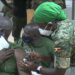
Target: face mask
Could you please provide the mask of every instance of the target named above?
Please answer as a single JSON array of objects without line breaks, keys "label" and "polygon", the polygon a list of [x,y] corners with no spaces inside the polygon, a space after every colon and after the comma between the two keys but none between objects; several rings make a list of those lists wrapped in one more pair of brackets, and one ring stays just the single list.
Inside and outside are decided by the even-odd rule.
[{"label": "face mask", "polygon": [[43,35],[48,36],[52,34],[52,31],[51,30],[47,30],[39,28],[39,31],[41,35]]},{"label": "face mask", "polygon": [[[48,27],[48,25],[52,24],[52,22],[49,22],[44,29],[39,28],[39,31],[41,35],[44,35],[44,36],[50,36],[52,33],[51,29],[50,30],[46,30],[47,27]],[[52,27],[51,28],[52,28]]]},{"label": "face mask", "polygon": [[23,36],[22,38],[25,43],[30,43],[32,40],[32,38],[28,36],[27,37]]},{"label": "face mask", "polygon": [[9,48],[9,44],[3,36],[1,36],[0,39],[0,50],[4,49],[5,48]]}]

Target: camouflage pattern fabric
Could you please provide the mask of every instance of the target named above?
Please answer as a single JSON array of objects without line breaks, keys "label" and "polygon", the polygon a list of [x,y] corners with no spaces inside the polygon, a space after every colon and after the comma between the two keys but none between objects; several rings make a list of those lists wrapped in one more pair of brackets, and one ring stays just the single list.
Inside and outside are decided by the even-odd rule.
[{"label": "camouflage pattern fabric", "polygon": [[42,3],[47,1],[52,2],[52,1],[58,4],[63,8],[66,8],[65,0],[32,0],[32,8],[36,9],[38,5],[40,5]]},{"label": "camouflage pattern fabric", "polygon": [[59,51],[55,51],[55,64],[54,62],[55,67],[62,68],[66,68],[70,67],[70,63],[72,66],[75,66],[75,21],[69,20],[66,20],[59,22],[57,28],[53,34],[52,33],[52,37],[55,42],[55,47],[57,48],[61,48],[61,50]]}]

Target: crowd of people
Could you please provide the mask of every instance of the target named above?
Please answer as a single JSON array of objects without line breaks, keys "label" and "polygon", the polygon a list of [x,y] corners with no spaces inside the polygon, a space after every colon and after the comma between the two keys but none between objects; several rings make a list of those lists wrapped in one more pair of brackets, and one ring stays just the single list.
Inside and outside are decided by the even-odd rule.
[{"label": "crowd of people", "polygon": [[[4,15],[2,16],[0,16],[0,48],[0,75],[65,75],[65,73],[68,68],[72,66],[75,66],[75,28],[75,22],[74,20],[70,20],[68,19],[64,10],[66,8],[65,1],[66,0],[20,0],[0,0],[3,2],[4,6],[2,10],[3,13],[4,11]],[[32,9],[30,8],[34,9],[34,13],[31,21],[28,25],[27,23],[27,9]],[[14,43],[9,42],[8,40],[9,34],[10,36],[11,31],[14,38]],[[24,32],[23,31],[22,37],[20,37],[20,33],[22,28],[23,28]],[[12,22],[11,20],[10,18],[12,18]]]}]

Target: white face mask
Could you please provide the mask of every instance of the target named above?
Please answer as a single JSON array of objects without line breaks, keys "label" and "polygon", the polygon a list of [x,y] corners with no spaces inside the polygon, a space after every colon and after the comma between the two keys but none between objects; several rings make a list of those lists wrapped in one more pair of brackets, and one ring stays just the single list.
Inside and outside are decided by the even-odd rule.
[{"label": "white face mask", "polygon": [[5,48],[9,48],[9,44],[3,36],[0,36],[0,50],[4,49]]},{"label": "white face mask", "polygon": [[51,30],[47,30],[39,28],[39,31],[41,35],[43,35],[48,36],[52,34],[52,31]]},{"label": "white face mask", "polygon": [[50,29],[51,30],[46,30],[46,29],[48,25],[48,24],[52,24],[52,22],[49,22],[44,29],[40,28],[39,27],[39,31],[41,35],[50,36],[52,34],[52,30]]}]

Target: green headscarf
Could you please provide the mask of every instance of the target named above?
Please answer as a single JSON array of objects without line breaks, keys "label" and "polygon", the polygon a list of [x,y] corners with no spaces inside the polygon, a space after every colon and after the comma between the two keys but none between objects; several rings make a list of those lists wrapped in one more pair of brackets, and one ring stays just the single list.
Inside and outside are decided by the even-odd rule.
[{"label": "green headscarf", "polygon": [[65,20],[67,18],[65,13],[63,9],[61,8],[62,7],[57,4],[53,2],[45,2],[41,4],[40,4],[36,10],[35,9],[33,21],[36,23],[47,23],[51,21],[58,20]]}]

